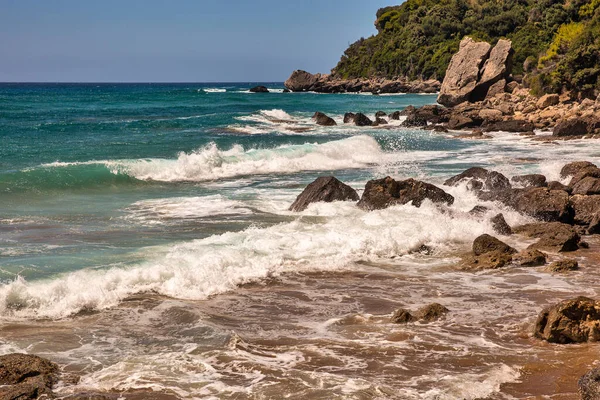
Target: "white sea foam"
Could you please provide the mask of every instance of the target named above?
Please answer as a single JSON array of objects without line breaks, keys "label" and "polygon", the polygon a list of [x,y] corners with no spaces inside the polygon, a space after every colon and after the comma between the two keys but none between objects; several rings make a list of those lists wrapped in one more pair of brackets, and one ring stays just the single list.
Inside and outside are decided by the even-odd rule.
[{"label": "white sea foam", "polygon": [[206,88],[201,90],[205,91],[203,92],[210,93],[224,93],[228,90],[221,88]]}]

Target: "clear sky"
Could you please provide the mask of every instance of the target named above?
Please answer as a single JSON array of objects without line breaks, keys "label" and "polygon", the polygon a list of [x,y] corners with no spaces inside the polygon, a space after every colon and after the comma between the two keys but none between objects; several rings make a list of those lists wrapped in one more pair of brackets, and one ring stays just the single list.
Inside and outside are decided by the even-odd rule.
[{"label": "clear sky", "polygon": [[205,82],[228,81],[284,81],[294,69],[304,69],[313,72],[327,72],[334,67],[347,46],[362,36],[367,37],[376,32],[373,24],[377,9],[386,5],[400,4],[399,0],[105,0],[0,0],[0,81],[73,82]]}]

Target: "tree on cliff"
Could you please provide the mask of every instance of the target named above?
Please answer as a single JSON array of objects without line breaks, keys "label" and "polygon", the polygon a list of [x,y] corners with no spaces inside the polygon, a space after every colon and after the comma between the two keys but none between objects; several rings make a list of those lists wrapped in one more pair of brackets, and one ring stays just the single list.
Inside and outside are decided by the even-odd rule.
[{"label": "tree on cliff", "polygon": [[527,81],[536,93],[557,92],[563,88],[594,92],[600,89],[600,0],[408,0],[401,5],[379,9],[375,24],[379,33],[369,38],[360,40],[350,46],[332,72],[336,77],[345,79],[378,76],[390,78],[397,77],[406,77],[410,79],[443,79],[452,55],[457,51],[461,40],[466,36],[494,44],[501,38],[511,38],[515,52],[514,74],[525,74]]}]

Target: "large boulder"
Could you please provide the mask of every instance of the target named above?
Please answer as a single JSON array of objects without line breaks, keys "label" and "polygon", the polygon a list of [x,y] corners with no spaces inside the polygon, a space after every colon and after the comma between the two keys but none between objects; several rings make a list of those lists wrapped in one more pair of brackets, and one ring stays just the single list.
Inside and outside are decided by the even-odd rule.
[{"label": "large boulder", "polygon": [[59,367],[55,364],[45,359],[33,355],[21,354],[11,354],[0,356],[0,385],[0,399],[15,399],[22,400],[43,398],[43,396],[52,397],[52,386],[57,383],[59,376]]},{"label": "large boulder", "polygon": [[546,264],[547,256],[542,252],[536,249],[527,249],[518,253],[513,257],[513,261],[518,265],[522,267],[536,267],[541,266]]},{"label": "large boulder", "polygon": [[588,176],[573,185],[572,190],[573,195],[600,195],[600,179],[592,176]]},{"label": "large boulder", "polygon": [[535,325],[534,336],[552,343],[566,344],[575,343],[594,342],[600,340],[600,303],[585,296],[573,299],[564,301],[543,310],[538,317]]},{"label": "large boulder", "polygon": [[578,161],[576,162],[572,162],[564,166],[561,170],[560,174],[563,179],[570,176],[572,177],[582,170],[589,167],[597,168],[595,164],[587,161]]},{"label": "large boulder", "polygon": [[337,124],[334,120],[325,114],[320,112],[316,112],[313,116],[312,118],[318,125],[325,126],[336,126]]},{"label": "large boulder", "polygon": [[472,167],[458,175],[455,176],[445,181],[443,185],[450,186],[456,186],[464,182],[469,182],[470,189],[477,190],[494,191],[508,189],[511,187],[509,180],[505,176],[498,172],[494,171],[490,171],[486,169],[478,167]]},{"label": "large boulder", "polygon": [[568,187],[572,188],[578,183],[586,178],[591,177],[596,178],[600,178],[600,168],[593,166],[588,166],[577,171],[570,181]]},{"label": "large boulder", "polygon": [[516,250],[505,243],[494,237],[487,234],[483,234],[475,239],[473,243],[472,250],[474,255],[479,256],[486,253],[493,252],[498,252],[512,254],[516,253]]},{"label": "large boulder", "polygon": [[600,211],[600,195],[583,196],[579,195],[575,195],[570,198],[570,203],[572,207],[574,216],[573,217],[573,222],[578,225],[583,225],[587,226],[592,224],[594,218]]},{"label": "large boulder", "polygon": [[541,110],[546,108],[552,106],[559,104],[560,100],[560,96],[556,94],[548,94],[544,95],[538,100],[536,104],[537,108]]},{"label": "large boulder", "polygon": [[516,119],[511,119],[504,121],[487,121],[483,124],[482,128],[484,132],[498,132],[521,133],[530,133],[534,131],[535,127],[533,123],[527,121]]},{"label": "large boulder", "polygon": [[529,247],[531,249],[542,249],[561,252],[577,251],[579,247],[580,237],[577,231],[570,225],[557,222],[549,223],[535,223],[522,225],[515,228],[513,232],[532,238],[540,239]]},{"label": "large boulder", "polygon": [[516,185],[526,188],[537,187],[547,187],[547,180],[545,176],[541,174],[529,174],[525,175],[521,175],[515,176],[511,178],[511,182]]},{"label": "large boulder", "polygon": [[471,94],[476,87],[480,76],[480,71],[485,62],[488,58],[491,50],[491,44],[484,42],[476,42],[472,39],[468,37],[461,41],[459,51],[452,58],[446,73],[438,98],[438,102],[444,106],[451,107],[468,100]]},{"label": "large boulder", "polygon": [[563,120],[558,123],[554,128],[553,132],[553,136],[559,137],[572,136],[578,136],[585,135],[588,131],[588,125],[586,121],[578,118],[574,118],[576,119]]},{"label": "large boulder", "polygon": [[371,126],[373,125],[373,121],[366,116],[365,114],[361,113],[356,113],[354,116],[353,121],[356,126]]},{"label": "large boulder", "polygon": [[269,93],[269,91],[267,87],[263,86],[257,86],[250,89],[249,90],[250,92],[255,93]]},{"label": "large boulder", "polygon": [[412,179],[401,181],[397,181],[390,177],[377,180],[372,180],[367,183],[361,199],[358,204],[360,208],[368,210],[377,210],[400,204],[401,205],[409,203],[416,207],[420,207],[424,200],[429,200],[435,203],[444,203],[450,205],[454,203],[454,197],[434,185]]},{"label": "large boulder", "polygon": [[573,210],[570,202],[568,193],[561,190],[550,190],[546,188],[530,188],[528,189],[515,189],[499,193],[496,199],[513,208],[520,213],[533,217],[539,220],[551,222],[556,221],[567,223],[571,223],[573,219]]},{"label": "large boulder", "polygon": [[[491,51],[481,70],[477,84],[470,96],[470,101],[480,101],[486,98],[491,87],[498,82],[505,79],[510,73],[512,69],[512,60],[514,52],[511,40],[500,39]],[[501,90],[504,91],[505,82]]]},{"label": "large boulder", "polygon": [[284,84],[286,88],[294,92],[308,91],[313,89],[313,88],[321,78],[321,74],[312,74],[302,70],[295,70],[291,75],[285,82]]},{"label": "large boulder", "polygon": [[502,235],[507,236],[512,235],[512,229],[508,224],[505,219],[502,213],[500,213],[493,217],[490,221],[495,232]]},{"label": "large boulder", "polygon": [[463,261],[463,269],[470,270],[484,270],[501,268],[512,262],[513,256],[517,251],[503,242],[489,235],[485,234],[475,239],[473,243],[473,250],[472,254],[465,257]]},{"label": "large boulder", "polygon": [[353,123],[355,118],[355,114],[350,112],[349,113],[345,113],[344,116],[343,122],[346,124],[349,123]]},{"label": "large boulder", "polygon": [[579,379],[578,384],[578,389],[582,400],[596,400],[600,399],[600,368],[595,368],[584,375]]},{"label": "large boulder", "polygon": [[305,210],[309,204],[317,202],[351,201],[358,201],[359,197],[356,191],[333,176],[327,177],[320,177],[306,187],[304,191],[299,195],[294,203],[290,207],[290,211],[295,211],[297,212]]}]

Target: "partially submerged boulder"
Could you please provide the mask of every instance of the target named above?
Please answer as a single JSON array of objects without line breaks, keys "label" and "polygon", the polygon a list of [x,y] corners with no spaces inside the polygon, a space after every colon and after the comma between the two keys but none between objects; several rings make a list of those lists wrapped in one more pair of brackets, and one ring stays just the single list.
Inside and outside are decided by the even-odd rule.
[{"label": "partially submerged boulder", "polygon": [[475,239],[473,243],[472,250],[475,255],[479,256],[486,253],[493,252],[500,252],[510,254],[516,253],[516,250],[505,243],[496,238],[492,236],[487,234],[483,234]]},{"label": "partially submerged boulder", "polygon": [[558,221],[567,223],[571,223],[573,219],[573,211],[569,199],[569,194],[561,190],[550,190],[546,188],[531,188],[527,189],[514,189],[503,193],[499,193],[496,199],[513,208],[519,212],[543,221]]},{"label": "partially submerged boulder", "polygon": [[299,195],[294,203],[290,207],[290,211],[295,211],[297,212],[305,210],[309,204],[317,202],[350,201],[358,201],[359,197],[356,191],[333,176],[327,177],[320,177],[306,187],[304,191]]},{"label": "partially submerged boulder", "polygon": [[317,112],[313,115],[312,119],[319,125],[324,126],[336,126],[337,124],[334,120],[325,114],[321,112]]},{"label": "partially submerged boulder", "polygon": [[286,88],[294,92],[298,92],[311,90],[321,77],[321,74],[312,74],[308,72],[301,70],[295,70],[291,75],[285,82],[284,84]]},{"label": "partially submerged boulder", "polygon": [[565,165],[561,170],[560,174],[563,179],[570,176],[574,176],[581,170],[585,168],[592,167],[596,167],[596,165],[590,162],[586,161],[579,161],[577,162],[572,162]]},{"label": "partially submerged boulder", "polygon": [[583,297],[579,297],[574,299],[564,301],[543,310],[540,314],[535,325],[534,336],[552,343],[566,344],[575,343],[594,342],[600,340],[600,303],[589,298]]},{"label": "partially submerged boulder", "polygon": [[518,265],[522,267],[535,267],[542,266],[546,264],[547,256],[542,252],[538,250],[534,249],[527,249],[518,253],[513,257],[513,261]]},{"label": "partially submerged boulder", "polygon": [[579,266],[578,261],[574,259],[562,259],[552,263],[547,267],[548,271],[553,272],[561,273],[578,270]]},{"label": "partially submerged boulder", "polygon": [[475,239],[473,246],[473,254],[469,256],[465,257],[463,267],[468,270],[475,270],[494,269],[501,268],[508,264],[512,261],[513,256],[517,251],[505,243],[489,235],[485,234]]},{"label": "partially submerged boulder", "polygon": [[511,228],[506,221],[502,213],[500,213],[493,217],[490,221],[495,232],[502,235],[507,236],[512,235],[512,230]]},{"label": "partially submerged boulder", "polygon": [[390,320],[390,322],[394,323],[395,324],[400,324],[412,322],[416,320],[416,319],[408,310],[401,308],[397,310],[396,310],[392,316]]},{"label": "partially submerged boulder", "polygon": [[518,185],[525,188],[536,187],[547,187],[547,181],[545,176],[540,174],[529,174],[525,175],[521,175],[512,177],[511,180],[512,183]]},{"label": "partially submerged boulder", "polygon": [[269,93],[269,91],[267,87],[263,86],[257,86],[250,89],[249,90],[250,92],[255,93]]},{"label": "partially submerged boulder", "polygon": [[578,118],[573,119],[565,120],[560,121],[554,128],[553,132],[553,136],[559,137],[572,136],[578,136],[585,135],[588,131],[588,126],[587,122],[583,120]]},{"label": "partially submerged boulder", "polygon": [[366,115],[362,113],[358,113],[354,115],[353,121],[356,126],[371,126],[373,125],[373,121],[366,116]]},{"label": "partially submerged boulder", "polygon": [[457,186],[461,183],[467,181],[469,182],[470,189],[475,190],[495,191],[500,190],[507,189],[511,187],[509,180],[503,175],[495,171],[490,171],[486,169],[478,167],[472,167],[462,173],[451,178],[444,182],[444,185],[449,186]]},{"label": "partially submerged boulder", "polygon": [[352,123],[354,122],[355,114],[353,113],[346,113],[345,112],[343,121],[346,125],[348,123]]},{"label": "partially submerged boulder", "polygon": [[454,197],[434,185],[412,179],[401,181],[396,181],[390,177],[377,180],[372,180],[367,183],[361,199],[358,204],[360,208],[368,210],[377,210],[386,208],[395,205],[401,205],[409,203],[416,207],[420,207],[425,200],[429,200],[435,203],[443,203],[448,205],[452,205],[454,201]]},{"label": "partially submerged boulder", "polygon": [[418,321],[425,322],[433,322],[442,318],[449,313],[448,309],[442,305],[437,303],[433,303],[419,309],[414,315],[408,310],[401,308],[395,311],[390,320],[392,323],[399,324]]},{"label": "partially submerged boulder", "polygon": [[531,245],[529,249],[545,249],[553,251],[564,252],[576,251],[579,247],[580,237],[577,231],[572,226],[558,222],[552,222],[550,223],[535,223],[523,225],[515,228],[515,232],[531,238],[539,238],[538,242]]}]

